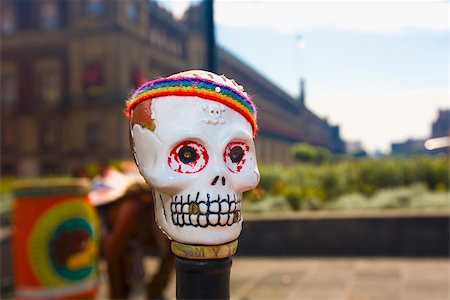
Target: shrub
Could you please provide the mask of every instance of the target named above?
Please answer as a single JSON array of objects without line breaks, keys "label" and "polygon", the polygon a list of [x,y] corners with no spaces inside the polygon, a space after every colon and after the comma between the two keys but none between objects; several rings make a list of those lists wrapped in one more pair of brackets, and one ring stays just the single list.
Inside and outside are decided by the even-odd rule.
[{"label": "shrub", "polygon": [[436,190],[436,189],[441,190],[449,190],[449,164],[448,157],[438,157],[432,160],[430,159],[422,159],[418,161],[422,174],[422,181],[427,184],[428,188]]},{"label": "shrub", "polygon": [[302,198],[302,193],[301,188],[288,186],[284,189],[282,194],[285,199],[286,199],[292,210],[300,210],[302,205],[301,206]]},{"label": "shrub", "polygon": [[324,193],[324,200],[330,200],[335,198],[345,192],[345,176],[342,176],[340,169],[335,167],[333,168],[331,167],[324,170],[324,174],[321,175],[320,180],[320,186]]},{"label": "shrub", "polygon": [[322,208],[343,195],[361,194],[366,201],[374,202],[376,207],[389,206],[409,205],[411,197],[398,192],[399,198],[393,194],[386,197],[389,198],[395,197],[397,202],[393,204],[390,202],[385,204],[381,198],[376,199],[375,195],[381,190],[396,188],[416,184],[422,184],[431,190],[440,191],[449,191],[449,166],[447,157],[435,157],[423,156],[419,157],[401,157],[377,159],[368,158],[362,159],[342,159],[320,164],[298,163],[288,166],[272,165],[260,165],[261,180],[258,190],[258,197],[249,197],[253,202],[257,198],[263,201],[273,196],[282,196],[293,210],[312,209]]},{"label": "shrub", "polygon": [[278,185],[283,182],[282,175],[284,167],[278,165],[270,166],[272,165],[267,165],[261,164],[263,165],[259,165],[259,170],[261,175],[259,185],[264,191],[269,191],[273,192],[277,185]]},{"label": "shrub", "polygon": [[245,202],[244,200],[244,210],[247,212],[269,212],[286,211],[290,211],[291,209],[290,205],[288,204],[286,199],[284,197],[280,196],[267,196],[264,201],[254,202]]},{"label": "shrub", "polygon": [[325,148],[319,147],[315,147],[305,143],[300,143],[292,146],[291,150],[291,154],[296,161],[302,162],[320,164],[329,161],[331,158],[331,152]]},{"label": "shrub", "polygon": [[430,208],[434,209],[438,208],[448,208],[448,193],[438,193],[429,191],[424,184],[415,184],[413,185],[379,190],[371,197],[364,196],[360,194],[353,194],[341,196],[334,201],[324,206],[325,209],[338,210],[369,210],[396,209],[421,209],[421,210]]}]

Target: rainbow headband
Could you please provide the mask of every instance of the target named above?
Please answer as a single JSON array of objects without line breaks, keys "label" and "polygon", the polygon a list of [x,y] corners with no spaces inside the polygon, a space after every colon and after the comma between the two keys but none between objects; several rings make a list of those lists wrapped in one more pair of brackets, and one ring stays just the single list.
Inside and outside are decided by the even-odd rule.
[{"label": "rainbow headband", "polygon": [[257,114],[255,105],[248,96],[226,85],[219,84],[214,81],[202,78],[180,77],[174,77],[172,78],[163,78],[147,82],[140,86],[126,102],[126,111],[127,117],[131,117],[131,111],[140,103],[146,100],[159,97],[170,96],[195,96],[219,102],[235,110],[245,117],[251,124],[253,131],[253,136],[255,136],[258,128],[256,121]]}]

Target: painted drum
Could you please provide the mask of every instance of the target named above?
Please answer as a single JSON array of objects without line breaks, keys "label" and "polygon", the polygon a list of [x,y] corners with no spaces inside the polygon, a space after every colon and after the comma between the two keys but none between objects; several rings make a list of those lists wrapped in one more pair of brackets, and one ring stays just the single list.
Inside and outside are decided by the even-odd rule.
[{"label": "painted drum", "polygon": [[22,181],[17,184],[14,189],[15,202],[13,212],[13,260],[16,291],[16,298],[21,299],[91,299],[95,298],[98,282],[99,240],[99,224],[97,215],[95,210],[88,200],[87,195],[89,188],[88,181],[77,179],[53,179]]}]

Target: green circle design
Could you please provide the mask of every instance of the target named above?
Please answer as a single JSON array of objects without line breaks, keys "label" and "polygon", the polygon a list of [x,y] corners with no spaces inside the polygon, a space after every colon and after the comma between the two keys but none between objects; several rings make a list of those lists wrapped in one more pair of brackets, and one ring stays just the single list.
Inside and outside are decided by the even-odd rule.
[{"label": "green circle design", "polygon": [[70,232],[77,230],[85,231],[92,240],[96,248],[96,254],[98,256],[99,234],[99,226],[97,217],[94,209],[87,204],[85,200],[81,199],[75,199],[54,206],[47,210],[37,221],[31,233],[28,243],[28,253],[32,270],[41,283],[46,286],[55,286],[65,284],[69,282],[97,277],[97,265],[98,257],[96,256],[91,264],[79,269],[70,269],[65,266],[58,265],[55,260],[54,252],[58,249],[52,249],[52,242],[55,238],[59,238],[64,230]]},{"label": "green circle design", "polygon": [[59,238],[63,238],[63,232],[73,232],[76,230],[80,231],[81,230],[87,233],[88,237],[92,238],[93,233],[92,229],[90,225],[85,219],[78,217],[63,221],[56,229],[51,237],[48,245],[49,249],[50,256],[50,260],[55,271],[61,276],[69,280],[75,281],[80,280],[88,276],[94,267],[92,264],[80,269],[69,269],[64,265],[60,265],[57,263],[55,258],[59,249],[52,246],[52,241]]}]

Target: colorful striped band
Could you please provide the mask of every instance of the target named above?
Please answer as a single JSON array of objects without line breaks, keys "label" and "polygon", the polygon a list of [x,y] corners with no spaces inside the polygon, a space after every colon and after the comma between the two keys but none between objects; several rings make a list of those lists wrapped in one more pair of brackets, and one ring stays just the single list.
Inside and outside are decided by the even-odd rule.
[{"label": "colorful striped band", "polygon": [[251,124],[253,131],[253,136],[255,136],[258,128],[256,121],[257,114],[255,105],[246,94],[240,92],[233,88],[226,85],[220,84],[214,81],[202,78],[182,77],[172,77],[170,78],[163,78],[147,82],[138,88],[130,98],[126,101],[126,113],[129,118],[132,110],[140,103],[146,100],[159,97],[170,96],[196,96],[221,103],[229,107],[243,115]]}]

